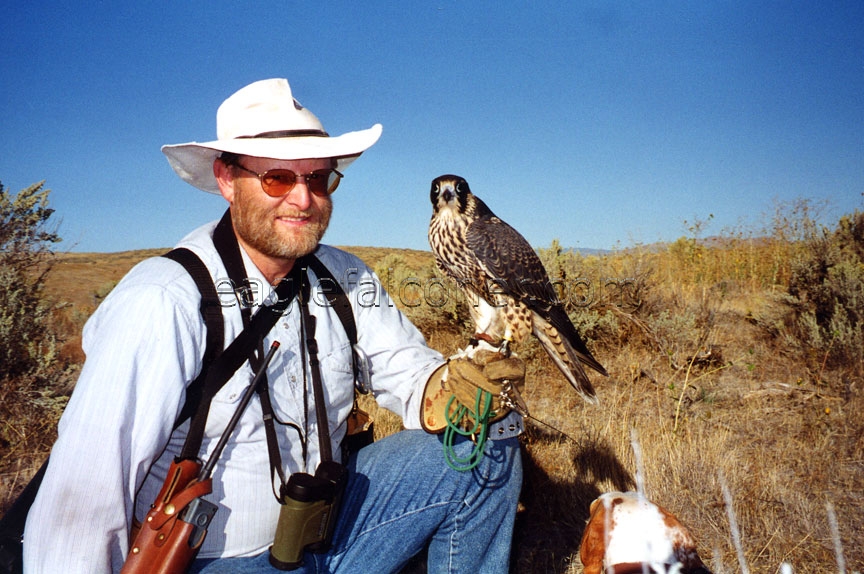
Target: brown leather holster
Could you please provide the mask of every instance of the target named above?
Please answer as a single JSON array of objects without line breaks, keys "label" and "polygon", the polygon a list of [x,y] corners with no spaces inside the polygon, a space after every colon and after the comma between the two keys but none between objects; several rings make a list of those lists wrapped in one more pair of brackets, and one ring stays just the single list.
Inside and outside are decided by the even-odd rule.
[{"label": "brown leather holster", "polygon": [[[126,561],[121,571],[122,574],[136,574],[155,573],[164,574],[185,573],[197,554],[206,535],[206,527],[215,512],[215,506],[200,498],[212,492],[212,479],[197,481],[202,464],[191,460],[175,461],[171,464],[162,488],[134,538]],[[205,513],[190,513],[190,505],[202,504],[209,505]]]}]

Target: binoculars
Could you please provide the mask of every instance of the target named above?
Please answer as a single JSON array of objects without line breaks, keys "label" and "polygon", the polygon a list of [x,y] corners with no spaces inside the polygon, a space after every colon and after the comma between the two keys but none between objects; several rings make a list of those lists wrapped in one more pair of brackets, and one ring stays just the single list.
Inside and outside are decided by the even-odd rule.
[{"label": "binoculars", "polygon": [[347,481],[347,469],[341,464],[334,461],[324,461],[318,467],[314,476],[307,473],[293,473],[282,488],[280,494],[282,505],[273,544],[270,549],[269,562],[273,567],[284,571],[297,569],[302,565],[304,551],[315,552],[326,552],[330,547],[343,492]]}]

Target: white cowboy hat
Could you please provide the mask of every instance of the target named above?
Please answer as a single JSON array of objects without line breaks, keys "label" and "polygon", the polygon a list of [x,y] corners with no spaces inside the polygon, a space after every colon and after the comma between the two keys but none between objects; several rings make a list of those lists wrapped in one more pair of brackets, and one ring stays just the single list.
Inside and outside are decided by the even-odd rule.
[{"label": "white cowboy hat", "polygon": [[213,171],[213,161],[224,152],[283,160],[326,158],[336,158],[336,169],[341,171],[378,140],[383,128],[379,123],[365,130],[347,133],[337,137],[329,137],[317,117],[299,103],[293,96],[287,79],[270,79],[256,82],[241,89],[224,101],[217,111],[217,140],[203,143],[194,142],[165,146],[161,148],[175,172],[184,180],[197,188],[213,193],[220,193]]}]

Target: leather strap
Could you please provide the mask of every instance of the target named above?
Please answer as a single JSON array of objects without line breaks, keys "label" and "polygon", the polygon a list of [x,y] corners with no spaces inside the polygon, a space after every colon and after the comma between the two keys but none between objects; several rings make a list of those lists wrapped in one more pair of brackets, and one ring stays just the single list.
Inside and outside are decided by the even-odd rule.
[{"label": "leather strap", "polygon": [[[214,231],[214,244],[236,291],[240,293],[239,302],[244,329],[249,327],[253,299],[247,273],[231,219],[230,210],[227,210]],[[273,474],[277,474],[282,484],[286,481],[278,445],[274,421],[275,416],[269,393],[269,385],[265,372],[257,389],[262,410],[271,470],[271,482]],[[263,341],[263,334],[259,339],[256,347],[250,355],[249,360],[254,370],[258,370],[264,354]],[[293,273],[288,281],[298,281],[298,276]],[[295,261],[295,269],[298,267]]]},{"label": "leather strap", "polygon": [[[358,339],[357,329],[349,299],[340,285],[326,266],[315,256],[308,259],[308,265],[316,275],[322,293],[327,299],[328,303],[338,316],[345,331],[353,352],[353,348],[357,345]],[[352,361],[352,365],[355,383],[358,379],[358,367],[356,361]],[[330,286],[325,288],[325,283]]]},{"label": "leather strap", "polygon": [[[179,458],[186,459],[197,458],[203,438],[203,434],[212,398],[224,384],[239,368],[260,347],[264,337],[276,323],[295,297],[299,289],[301,265],[296,265],[289,276],[290,280],[282,281],[276,289],[277,301],[273,305],[263,306],[252,316],[248,319],[248,324],[238,336],[214,361],[208,370],[203,387],[201,399],[193,416],[188,434]],[[227,257],[228,261],[222,260],[231,275],[232,268],[236,274],[239,269],[243,269],[242,258],[231,224],[230,211],[227,211],[214,232],[214,243],[222,258]],[[241,305],[241,314],[246,306],[246,313],[251,314],[247,306]],[[255,359],[261,360],[264,354],[260,352]],[[266,383],[262,381],[262,386],[266,388]],[[245,268],[243,273],[245,280]]]},{"label": "leather strap", "polygon": [[[315,335],[316,319],[307,310],[311,289],[306,268],[311,268],[318,279],[318,285],[339,318],[353,349],[357,342],[357,330],[351,306],[346,294],[327,267],[313,255],[300,258],[296,261],[289,276],[276,287],[277,303],[272,306],[263,306],[253,317],[251,313],[252,298],[249,294],[251,288],[231,220],[230,209],[226,211],[213,233],[214,245],[235,288],[240,290],[240,308],[244,329],[225,351],[215,359],[204,378],[198,403],[182,453],[181,458],[197,458],[210,405],[214,395],[247,358],[256,370],[263,359],[263,339],[302,288],[301,309],[303,333],[301,354],[308,354],[319,435],[319,446],[322,460],[332,460],[332,450]],[[282,485],[286,482],[275,430],[274,415],[265,375],[257,386],[263,414],[272,474],[278,474]],[[220,321],[213,321],[221,325],[221,304],[209,273],[206,278],[212,296],[219,305]],[[356,381],[357,365],[352,362]],[[210,330],[208,322],[208,344]]]},{"label": "leather strap", "polygon": [[185,403],[174,425],[175,429],[194,414],[196,407],[201,401],[203,388],[207,373],[214,360],[222,351],[224,344],[224,322],[222,314],[222,307],[212,278],[206,266],[196,254],[187,248],[176,248],[162,255],[182,265],[193,279],[202,296],[200,310],[206,324],[206,346],[201,371],[194,381],[187,387]]},{"label": "leather strap", "polygon": [[317,277],[321,293],[326,297],[327,301],[339,318],[341,323],[352,346],[357,344],[358,336],[351,305],[343,289],[327,267],[316,257],[310,257],[307,263]]},{"label": "leather strap", "polygon": [[302,283],[300,303],[303,329],[303,336],[312,378],[312,386],[315,405],[321,463],[333,460],[328,420],[318,357],[318,346],[315,338],[316,324],[316,317],[309,312],[308,303],[311,290],[308,279]]}]

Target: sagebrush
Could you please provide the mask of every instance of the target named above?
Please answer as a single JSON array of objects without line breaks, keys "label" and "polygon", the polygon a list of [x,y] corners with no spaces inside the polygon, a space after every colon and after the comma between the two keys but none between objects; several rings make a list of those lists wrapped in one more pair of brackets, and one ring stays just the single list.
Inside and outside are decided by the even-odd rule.
[{"label": "sagebrush", "polygon": [[53,306],[43,295],[45,280],[53,261],[51,246],[59,241],[48,200],[50,192],[41,182],[13,194],[0,183],[0,422],[0,500],[7,502],[9,495],[25,484],[34,467],[38,466],[53,441],[56,423],[67,399],[56,391],[66,386],[67,370],[57,353],[58,343],[53,324]]}]

